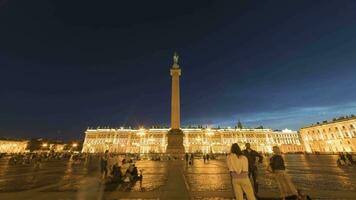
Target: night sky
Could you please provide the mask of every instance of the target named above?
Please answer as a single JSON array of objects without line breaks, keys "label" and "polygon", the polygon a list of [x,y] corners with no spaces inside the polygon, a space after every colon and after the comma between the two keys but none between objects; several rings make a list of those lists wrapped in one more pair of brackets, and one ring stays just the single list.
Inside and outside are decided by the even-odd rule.
[{"label": "night sky", "polygon": [[356,114],[356,1],[339,0],[331,1],[318,0],[292,1],[172,1],[106,1],[0,0],[0,137],[26,138],[43,137],[66,139],[83,138],[83,133],[87,127],[104,127],[170,125],[170,69],[174,50],[180,54],[181,78],[181,109],[183,125],[235,126],[239,118],[244,126],[255,127],[260,125],[274,129],[298,129],[303,126],[345,115]]}]

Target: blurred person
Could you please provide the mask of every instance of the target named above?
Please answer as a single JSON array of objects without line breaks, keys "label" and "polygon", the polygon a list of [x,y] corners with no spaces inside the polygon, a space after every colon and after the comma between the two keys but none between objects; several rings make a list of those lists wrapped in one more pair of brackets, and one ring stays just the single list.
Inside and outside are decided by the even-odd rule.
[{"label": "blurred person", "polygon": [[108,166],[109,152],[107,149],[104,154],[101,158],[101,173],[103,178],[106,178],[107,177],[108,169],[107,170]]},{"label": "blurred person", "polygon": [[194,165],[194,155],[195,154],[191,153],[190,158],[190,164],[193,165]]},{"label": "blurred person", "polygon": [[188,165],[189,161],[189,154],[187,153],[186,152],[185,157],[186,165]]},{"label": "blurred person", "polygon": [[111,183],[117,183],[121,181],[122,177],[123,176],[119,165],[117,164],[119,163],[116,163],[112,166],[111,177],[112,175],[111,179]]},{"label": "blurred person", "polygon": [[354,163],[353,157],[350,153],[346,152],[346,156],[345,156],[347,160],[350,165],[353,165]]}]

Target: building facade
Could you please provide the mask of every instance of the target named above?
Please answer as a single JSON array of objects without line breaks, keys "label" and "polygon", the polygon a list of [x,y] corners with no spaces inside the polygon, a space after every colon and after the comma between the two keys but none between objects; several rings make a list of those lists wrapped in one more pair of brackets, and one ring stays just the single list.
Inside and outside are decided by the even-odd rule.
[{"label": "building facade", "polygon": [[[281,147],[282,152],[302,152],[304,149],[300,141],[299,135],[297,132],[288,130],[278,131],[274,131],[270,129],[234,129],[228,128],[224,129],[206,128],[182,128],[184,135],[183,141],[185,149],[185,152],[194,153],[225,153],[229,152],[232,143],[237,143],[243,148],[245,143],[250,143],[255,150],[262,152],[272,152],[272,146],[277,145]],[[86,129],[85,136],[82,152],[93,153],[100,153],[109,150],[110,152],[123,153],[165,153],[167,145],[167,134],[170,129],[127,129],[123,128],[115,129]]]},{"label": "building facade", "polygon": [[26,152],[26,149],[29,141],[25,140],[14,140],[0,139],[0,153],[21,153]]},{"label": "building facade", "polygon": [[352,117],[340,118],[331,122],[327,122],[327,121],[313,125],[307,127],[301,128],[300,132],[302,141],[303,141],[306,152],[321,153],[326,153],[349,152],[356,152],[356,117]]},{"label": "building facade", "polygon": [[303,147],[300,142],[298,133],[291,131],[273,131],[270,129],[233,129],[229,128],[225,129],[201,128],[181,128],[180,123],[180,82],[181,70],[178,64],[179,55],[176,52],[173,57],[173,64],[170,70],[170,74],[172,78],[171,111],[171,127],[166,129],[127,129],[123,128],[117,129],[87,129],[85,133],[85,139],[83,145],[82,152],[97,153],[103,152],[107,150],[118,153],[154,153],[181,154],[185,152],[194,153],[192,152],[205,153],[225,153],[229,152],[232,143],[237,143],[243,146],[246,143],[250,143],[255,150],[262,152],[271,152],[273,145],[280,145],[283,152],[292,152],[303,151]]}]

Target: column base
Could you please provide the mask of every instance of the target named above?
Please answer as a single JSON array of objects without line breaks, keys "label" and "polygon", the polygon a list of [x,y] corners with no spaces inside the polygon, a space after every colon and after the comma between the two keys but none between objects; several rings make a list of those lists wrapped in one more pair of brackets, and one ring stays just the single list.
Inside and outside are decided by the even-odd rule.
[{"label": "column base", "polygon": [[171,129],[168,133],[167,135],[168,139],[167,150],[166,148],[166,153],[171,155],[180,157],[184,155],[185,151],[185,149],[183,143],[183,139],[184,135],[182,130],[180,129]]}]

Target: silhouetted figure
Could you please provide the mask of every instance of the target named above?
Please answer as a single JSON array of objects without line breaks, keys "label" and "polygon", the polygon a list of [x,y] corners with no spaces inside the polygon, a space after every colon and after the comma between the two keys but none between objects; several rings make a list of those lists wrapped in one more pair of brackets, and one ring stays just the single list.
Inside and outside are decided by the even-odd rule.
[{"label": "silhouetted figure", "polygon": [[193,165],[194,165],[194,155],[195,154],[191,153],[190,158],[190,164]]},{"label": "silhouetted figure", "polygon": [[246,143],[245,145],[246,149],[244,151],[243,149],[243,154],[247,157],[248,161],[248,165],[249,169],[248,171],[249,177],[251,177],[253,181],[254,191],[256,195],[258,192],[258,183],[257,179],[258,173],[256,163],[256,159],[258,158],[259,163],[262,163],[263,159],[263,156],[256,151],[252,149],[251,148],[250,143]]},{"label": "silhouetted figure", "polygon": [[346,156],[347,160],[351,163],[349,164],[353,164],[351,165],[355,164],[355,161],[353,160],[353,156],[349,153],[347,151]]},{"label": "silhouetted figure", "polygon": [[186,152],[185,157],[186,165],[188,165],[189,161],[189,154],[187,153]]},{"label": "silhouetted figure", "polygon": [[274,154],[270,159],[270,170],[271,170],[279,188],[281,195],[282,199],[298,199],[298,192],[296,188],[292,182],[289,176],[286,174],[285,169],[284,159],[283,158],[280,154],[281,154],[280,150],[278,146],[274,146],[273,149]]},{"label": "silhouetted figure", "polygon": [[344,154],[342,153],[344,152],[340,152],[339,154],[339,158],[343,161],[346,162],[346,158]]},{"label": "silhouetted figure", "polygon": [[337,161],[337,165],[340,166],[345,166],[351,163],[348,162],[348,159],[346,159],[346,156],[341,152],[339,153],[339,157]]},{"label": "silhouetted figure", "polygon": [[107,177],[108,168],[107,170],[108,164],[109,152],[107,149],[104,154],[101,158],[101,173],[104,179],[105,178]]},{"label": "silhouetted figure", "polygon": [[128,173],[130,174],[130,180],[133,181],[141,180],[142,178],[142,174],[140,175],[138,174],[138,170],[136,166],[135,165],[134,163],[129,169]]},{"label": "silhouetted figure", "polygon": [[122,177],[122,173],[120,167],[119,165],[118,167],[118,163],[117,163],[113,165],[111,173],[112,177],[111,178],[111,182],[114,183],[121,182]]}]

